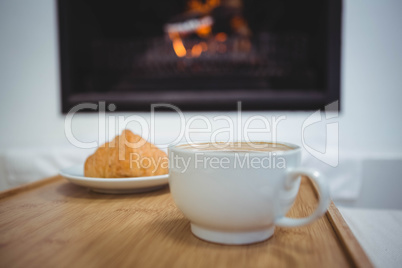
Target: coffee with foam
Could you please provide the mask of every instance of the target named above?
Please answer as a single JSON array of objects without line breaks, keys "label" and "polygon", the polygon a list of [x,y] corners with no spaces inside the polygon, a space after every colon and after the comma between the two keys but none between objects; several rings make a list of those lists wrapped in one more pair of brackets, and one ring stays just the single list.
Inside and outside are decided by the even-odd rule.
[{"label": "coffee with foam", "polygon": [[204,143],[199,143],[179,145],[176,147],[196,151],[213,151],[218,152],[222,151],[227,152],[276,152],[293,150],[294,148],[284,144],[267,142],[218,142],[214,143],[210,142],[206,142]]}]

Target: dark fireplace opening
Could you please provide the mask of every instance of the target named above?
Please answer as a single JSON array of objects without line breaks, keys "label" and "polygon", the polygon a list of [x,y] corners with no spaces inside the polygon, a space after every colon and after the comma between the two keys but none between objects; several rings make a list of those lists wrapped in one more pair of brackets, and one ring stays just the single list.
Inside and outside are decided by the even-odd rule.
[{"label": "dark fireplace opening", "polygon": [[257,0],[179,0],[103,1],[84,0],[78,1],[59,0],[60,43],[63,113],[78,103],[85,101],[94,102],[102,100],[116,103],[119,110],[149,110],[149,104],[157,102],[169,102],[187,110],[209,110],[236,109],[236,101],[243,101],[246,109],[266,110],[279,109],[315,109],[339,98],[340,25],[341,1],[312,0],[308,1],[284,0],[261,1]]}]

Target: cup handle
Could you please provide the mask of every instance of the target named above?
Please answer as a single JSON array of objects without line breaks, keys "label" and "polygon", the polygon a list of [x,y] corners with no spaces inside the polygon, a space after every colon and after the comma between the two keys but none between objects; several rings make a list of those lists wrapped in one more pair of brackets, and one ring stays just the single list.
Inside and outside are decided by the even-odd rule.
[{"label": "cup handle", "polygon": [[306,176],[311,180],[315,182],[318,187],[319,201],[318,206],[314,212],[310,216],[302,218],[289,218],[284,216],[279,218],[275,221],[275,225],[283,227],[293,227],[302,226],[310,223],[322,216],[326,211],[330,203],[330,199],[329,188],[327,183],[324,177],[317,171],[305,168],[296,168],[289,171],[285,183],[285,188],[290,189],[297,179],[299,175]]}]

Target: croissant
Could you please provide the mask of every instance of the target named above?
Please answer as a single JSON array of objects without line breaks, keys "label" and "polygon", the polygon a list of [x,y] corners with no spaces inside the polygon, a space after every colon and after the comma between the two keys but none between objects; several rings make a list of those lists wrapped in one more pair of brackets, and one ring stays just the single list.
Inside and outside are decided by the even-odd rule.
[{"label": "croissant", "polygon": [[120,136],[116,136],[111,142],[108,142],[98,148],[92,155],[87,158],[84,167],[84,175],[87,177],[112,178],[137,177],[161,175],[168,173],[168,161],[166,153],[157,148],[156,146],[148,142],[140,136],[133,133],[129,130],[124,130]]}]

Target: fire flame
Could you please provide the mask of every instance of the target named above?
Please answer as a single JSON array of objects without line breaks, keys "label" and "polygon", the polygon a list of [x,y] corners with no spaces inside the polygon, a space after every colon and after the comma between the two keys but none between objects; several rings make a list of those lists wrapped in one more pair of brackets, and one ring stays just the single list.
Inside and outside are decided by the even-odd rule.
[{"label": "fire flame", "polygon": [[187,52],[183,44],[182,40],[178,37],[176,38],[174,38],[172,42],[173,42],[173,48],[175,52],[178,57],[182,57],[186,56]]},{"label": "fire flame", "polygon": [[215,35],[215,39],[219,42],[225,42],[227,39],[227,34],[223,32],[221,32]]},{"label": "fire flame", "polygon": [[205,25],[207,26],[202,26],[197,29],[196,32],[199,37],[203,38],[207,38],[210,34],[212,30],[211,26],[209,25]]},{"label": "fire flame", "polygon": [[203,48],[201,44],[197,44],[193,46],[191,52],[191,56],[194,57],[199,57],[201,54],[203,50]]},{"label": "fire flame", "polygon": [[[214,22],[211,13],[215,8],[221,5],[222,0],[188,0],[188,11],[198,11],[202,16],[181,22],[170,23],[165,26],[165,32],[168,34],[169,38],[172,42],[173,49],[177,57],[197,58],[207,51],[211,51],[211,53],[226,53],[228,48],[226,43],[228,40],[228,34],[224,32],[220,32],[216,34],[212,34],[212,26]],[[248,29],[246,21],[241,16],[236,16],[231,21],[231,26],[238,32],[248,34],[247,29]],[[193,34],[198,35],[202,40],[190,47],[188,42],[186,42],[187,50],[182,40],[188,40],[185,38]],[[241,1],[234,1],[235,7],[238,7],[239,3],[241,4]],[[230,2],[223,2],[230,6],[233,4],[227,4]]]},{"label": "fire flame", "polygon": [[191,0],[188,2],[188,6],[189,10],[198,11],[203,13],[207,13],[211,11],[213,9],[220,5],[220,0],[206,0],[204,4],[202,0]]}]

